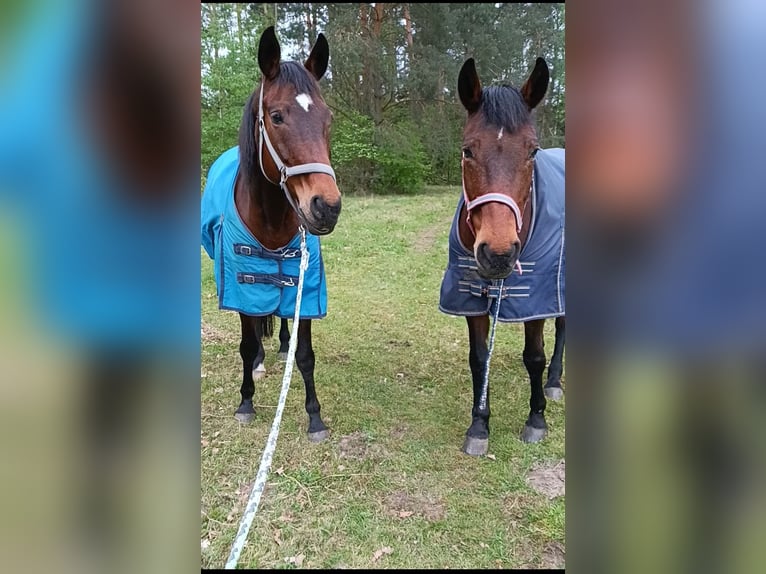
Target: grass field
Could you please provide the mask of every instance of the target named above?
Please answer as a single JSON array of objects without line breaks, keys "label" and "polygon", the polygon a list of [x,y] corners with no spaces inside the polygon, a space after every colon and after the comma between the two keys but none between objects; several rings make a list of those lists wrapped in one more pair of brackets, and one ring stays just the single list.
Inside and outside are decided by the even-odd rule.
[{"label": "grass field", "polygon": [[[522,361],[523,325],[499,325],[491,375],[492,412],[489,457],[472,458],[459,451],[469,422],[472,396],[465,320],[438,312],[439,285],[447,258],[447,238],[459,188],[431,188],[427,194],[410,197],[344,198],[341,218],[334,232],[321,240],[328,279],[329,316],[313,324],[317,393],[332,437],[318,446],[307,441],[303,381],[296,367],[267,486],[239,562],[240,567],[283,568],[507,568],[564,567],[564,495],[551,499],[528,484],[529,473],[554,467],[564,458],[564,403],[547,402],[548,439],[528,446],[518,439],[528,411],[529,383]],[[201,536],[203,568],[223,567],[252,486],[275,411],[284,363],[276,361],[277,337],[266,341],[268,376],[256,382],[256,419],[248,426],[234,420],[242,377],[237,313],[218,311],[212,263],[202,250],[202,431]],[[546,354],[553,349],[553,321],[546,322]]]}]

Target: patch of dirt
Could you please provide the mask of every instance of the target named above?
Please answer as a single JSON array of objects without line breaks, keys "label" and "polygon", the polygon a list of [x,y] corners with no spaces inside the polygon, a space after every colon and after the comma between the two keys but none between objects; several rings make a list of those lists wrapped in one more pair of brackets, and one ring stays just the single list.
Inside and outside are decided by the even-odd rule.
[{"label": "patch of dirt", "polygon": [[555,463],[541,463],[535,464],[528,474],[526,480],[527,484],[539,493],[551,500],[565,495],[565,462],[563,459]]},{"label": "patch of dirt", "polygon": [[409,429],[406,425],[396,425],[391,431],[391,437],[397,440],[403,438]]},{"label": "patch of dirt", "polygon": [[565,548],[559,541],[551,541],[546,544],[543,550],[541,567],[548,569],[563,569],[565,566]]},{"label": "patch of dirt", "polygon": [[339,454],[340,458],[346,458],[354,460],[364,460],[367,456],[369,448],[369,444],[368,437],[363,433],[358,431],[347,435],[342,436],[338,443]]},{"label": "patch of dirt", "polygon": [[435,244],[437,236],[442,230],[442,226],[441,225],[428,228],[421,232],[415,240],[413,244],[413,249],[418,252],[425,252],[431,249]]},{"label": "patch of dirt", "polygon": [[222,329],[203,320],[201,326],[201,339],[206,342],[230,342],[234,340],[234,335],[233,335]]},{"label": "patch of dirt", "polygon": [[398,347],[402,347],[404,348],[411,347],[411,342],[406,340],[404,341],[390,340],[385,343],[389,346],[394,348]]},{"label": "patch of dirt", "polygon": [[328,361],[335,362],[339,364],[348,364],[351,358],[348,354],[344,353],[338,353],[340,354],[335,354],[328,357]]},{"label": "patch of dirt", "polygon": [[396,491],[387,496],[384,502],[385,509],[385,513],[396,518],[404,519],[413,516],[420,516],[431,522],[440,520],[444,518],[446,514],[446,505],[442,499],[434,496],[423,493],[412,495],[402,491]]}]

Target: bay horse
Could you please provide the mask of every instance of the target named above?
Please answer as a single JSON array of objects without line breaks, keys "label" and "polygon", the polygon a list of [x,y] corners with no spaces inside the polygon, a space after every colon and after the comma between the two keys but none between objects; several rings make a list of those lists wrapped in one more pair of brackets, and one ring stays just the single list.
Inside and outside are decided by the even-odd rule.
[{"label": "bay horse", "polygon": [[[462,159],[463,190],[451,228],[449,262],[441,287],[439,308],[447,314],[466,316],[470,346],[469,362],[473,383],[472,423],[468,429],[462,451],[477,456],[486,454],[488,449],[490,408],[488,377],[484,395],[490,314],[497,313],[497,320],[504,322],[524,322],[525,341],[523,359],[531,384],[530,410],[521,437],[526,443],[541,441],[547,433],[545,417],[546,397],[557,400],[563,396],[561,385],[565,334],[564,299],[564,149],[539,149],[532,111],[544,97],[549,83],[549,69],[544,59],[538,57],[534,68],[521,89],[506,85],[483,88],[472,57],[463,64],[458,77],[458,95],[468,115],[463,130]],[[542,380],[546,364],[543,333],[545,318],[556,318],[555,346],[545,387]]]},{"label": "bay horse", "polygon": [[326,280],[318,236],[329,234],[335,228],[341,209],[341,197],[330,162],[329,136],[332,114],[321,96],[319,82],[328,67],[329,47],[325,36],[320,32],[306,62],[281,61],[281,50],[273,27],[268,27],[260,37],[257,58],[262,77],[245,106],[239,133],[239,145],[224,152],[211,166],[202,200],[202,244],[214,262],[220,309],[239,311],[241,327],[240,353],[243,365],[241,400],[234,417],[245,424],[254,418],[254,379],[264,376],[265,350],[261,339],[273,335],[273,317],[282,317],[280,354],[286,353],[289,336],[286,319],[294,315],[300,254],[301,226],[305,231],[310,257],[303,290],[295,360],[304,380],[306,396],[305,407],[309,418],[308,437],[314,443],[328,438],[329,432],[321,418],[314,378],[315,357],[311,337],[311,321],[326,316]]}]

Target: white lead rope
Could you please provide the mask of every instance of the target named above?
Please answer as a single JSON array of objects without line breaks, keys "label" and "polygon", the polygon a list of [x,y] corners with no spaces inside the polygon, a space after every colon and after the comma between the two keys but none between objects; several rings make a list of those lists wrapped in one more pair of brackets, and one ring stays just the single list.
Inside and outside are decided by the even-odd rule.
[{"label": "white lead rope", "polygon": [[291,334],[281,390],[274,420],[267,441],[256,478],[236,536],[224,569],[235,569],[252,523],[258,508],[266,482],[277,440],[282,416],[291,380],[294,360],[296,350],[304,274],[308,267],[309,255],[306,243],[306,232],[301,224],[300,228],[301,238],[301,257],[294,316],[293,329]]},{"label": "white lead rope", "polygon": [[498,287],[498,295],[495,302],[496,308],[493,317],[488,352],[484,373],[482,391],[479,404],[479,409],[482,411],[486,409],[487,395],[489,378],[490,364],[494,346],[495,339],[496,325],[498,320],[504,280],[494,280],[493,285]]}]

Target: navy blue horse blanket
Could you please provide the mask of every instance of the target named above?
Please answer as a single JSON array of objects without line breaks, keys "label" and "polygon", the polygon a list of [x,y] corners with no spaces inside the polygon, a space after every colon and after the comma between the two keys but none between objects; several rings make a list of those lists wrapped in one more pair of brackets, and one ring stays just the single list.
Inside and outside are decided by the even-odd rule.
[{"label": "navy blue horse blanket", "polygon": [[[521,276],[514,271],[503,283],[498,320],[504,322],[519,322],[565,315],[565,258],[564,243],[565,221],[565,151],[560,148],[540,150],[536,155],[532,189],[532,220],[527,241],[520,254]],[[444,313],[461,316],[477,316],[489,314],[494,300],[500,289],[479,276],[473,252],[463,246],[458,233],[458,219],[465,200],[461,192],[450,232],[448,265],[441,285],[439,309]]]},{"label": "navy blue horse blanket", "polygon": [[[300,233],[296,234],[286,246],[276,250],[270,250],[261,245],[244,224],[236,208],[234,198],[234,186],[239,167],[239,147],[235,146],[222,154],[210,168],[201,203],[201,225],[202,245],[210,258],[214,260],[214,270],[220,309],[237,311],[250,316],[264,316],[274,314],[281,318],[294,318],[300,260]],[[307,247],[310,253],[309,266],[305,273],[300,313],[302,319],[320,319],[326,315],[327,303],[326,279],[319,238],[306,232]]]}]

